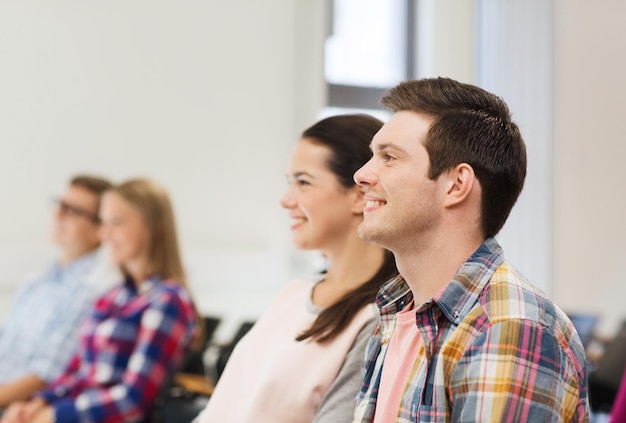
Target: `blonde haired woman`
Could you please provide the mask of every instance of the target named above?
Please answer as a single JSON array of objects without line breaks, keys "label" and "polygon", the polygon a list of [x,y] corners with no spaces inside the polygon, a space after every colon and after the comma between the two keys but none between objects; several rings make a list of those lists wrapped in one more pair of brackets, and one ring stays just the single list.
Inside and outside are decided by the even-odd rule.
[{"label": "blonde haired woman", "polygon": [[12,404],[1,423],[30,422],[146,422],[153,402],[167,377],[180,363],[192,340],[197,338],[198,319],[194,306],[185,286],[185,278],[180,257],[173,213],[167,193],[155,183],[144,179],[134,179],[105,192],[101,208],[101,237],[125,277],[124,281],[100,298],[95,304],[91,314],[81,327],[80,348],[65,373],[29,402]]}]

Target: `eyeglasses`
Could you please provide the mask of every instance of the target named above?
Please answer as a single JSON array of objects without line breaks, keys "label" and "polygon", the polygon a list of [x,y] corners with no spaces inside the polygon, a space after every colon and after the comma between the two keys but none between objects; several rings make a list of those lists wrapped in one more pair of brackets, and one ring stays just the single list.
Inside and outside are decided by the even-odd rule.
[{"label": "eyeglasses", "polygon": [[95,224],[100,224],[100,219],[96,213],[93,213],[82,208],[81,207],[72,205],[61,199],[54,199],[53,202],[60,212],[61,214],[66,215],[80,217],[84,218],[90,221]]}]

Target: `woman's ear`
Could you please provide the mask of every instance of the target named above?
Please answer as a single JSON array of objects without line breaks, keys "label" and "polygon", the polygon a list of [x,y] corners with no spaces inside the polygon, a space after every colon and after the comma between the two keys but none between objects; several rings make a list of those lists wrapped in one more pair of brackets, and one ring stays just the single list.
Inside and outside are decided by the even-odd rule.
[{"label": "woman's ear", "polygon": [[359,185],[355,185],[349,189],[348,195],[351,195],[352,205],[351,210],[353,214],[358,215],[362,215],[366,204],[364,197],[364,189]]},{"label": "woman's ear", "polygon": [[476,180],[473,168],[468,163],[460,163],[452,169],[445,173],[448,180],[445,193],[446,199],[444,205],[447,207],[453,207],[463,202],[467,199],[475,185]]}]

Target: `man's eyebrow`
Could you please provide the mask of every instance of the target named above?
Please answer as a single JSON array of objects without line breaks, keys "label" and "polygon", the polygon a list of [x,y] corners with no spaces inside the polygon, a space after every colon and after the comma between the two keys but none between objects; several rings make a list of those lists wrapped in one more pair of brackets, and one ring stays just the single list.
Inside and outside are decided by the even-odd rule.
[{"label": "man's eyebrow", "polygon": [[375,147],[371,144],[370,145],[370,151],[371,149],[373,153],[375,148],[376,152],[377,151],[382,151],[391,150],[399,152],[406,152],[403,148],[396,144],[392,143],[380,143],[375,146]]}]

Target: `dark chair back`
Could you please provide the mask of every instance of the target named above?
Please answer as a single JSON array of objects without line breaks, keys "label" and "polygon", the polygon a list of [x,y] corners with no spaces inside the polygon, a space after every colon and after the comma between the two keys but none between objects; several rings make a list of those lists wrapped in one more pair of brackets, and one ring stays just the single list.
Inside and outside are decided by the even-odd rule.
[{"label": "dark chair back", "polygon": [[217,381],[221,376],[230,356],[234,349],[236,345],[251,328],[254,324],[254,322],[249,321],[241,324],[241,325],[233,338],[229,344],[223,347],[220,351],[215,364],[216,376]]},{"label": "dark chair back", "polygon": [[598,363],[598,367],[593,373],[595,378],[605,382],[616,389],[619,387],[624,370],[626,366],[626,320],[615,337],[606,347],[605,351]]},{"label": "dark chair back", "polygon": [[216,329],[222,319],[211,316],[205,316],[203,319],[205,336],[204,343],[201,349],[189,353],[184,364],[179,371],[183,373],[189,373],[193,374],[206,375],[206,372],[203,357],[205,352],[211,341]]},{"label": "dark chair back", "polygon": [[611,408],[621,382],[621,379],[626,367],[626,321],[624,321],[620,329],[614,339],[608,343],[602,356],[598,362],[596,369],[589,374],[589,393],[591,405],[594,410],[601,411],[607,411]]},{"label": "dark chair back", "polygon": [[578,333],[584,348],[587,349],[594,336],[594,332],[599,319],[599,316],[596,314],[582,313],[567,313],[568,316],[575,328]]},{"label": "dark chair back", "polygon": [[175,374],[180,372],[196,374],[206,376],[203,355],[210,342],[221,319],[213,316],[205,316],[203,320],[205,336],[203,347],[196,351],[188,351],[183,362],[176,371],[172,372],[164,382],[152,408],[149,419],[149,423],[171,423],[184,421],[184,416],[196,415],[204,407],[196,404],[194,396],[189,397],[175,392],[177,388],[173,382]]}]

